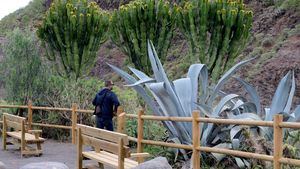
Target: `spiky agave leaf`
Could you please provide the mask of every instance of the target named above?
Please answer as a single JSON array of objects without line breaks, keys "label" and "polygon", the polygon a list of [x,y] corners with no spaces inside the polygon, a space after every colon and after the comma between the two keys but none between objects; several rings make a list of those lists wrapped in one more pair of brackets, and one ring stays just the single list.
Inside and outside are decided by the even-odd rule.
[{"label": "spiky agave leaf", "polygon": [[[160,106],[162,110],[166,115],[167,116],[178,116],[178,107],[176,103],[173,102],[174,98],[170,95],[166,89],[165,85],[167,85],[163,82],[158,82],[160,83],[151,83],[149,86],[150,90],[151,90],[153,95]],[[187,130],[183,124],[184,123],[173,122],[172,123],[174,126],[179,135],[178,136],[184,144],[185,142],[186,144],[191,142],[191,136],[189,135]]]},{"label": "spiky agave leaf", "polygon": [[273,97],[270,109],[270,111],[266,113],[265,121],[271,121],[274,115],[281,112],[285,112],[290,110],[291,104],[292,99],[295,91],[295,82],[294,75],[290,70],[281,80],[279,84]]},{"label": "spiky agave leaf", "polygon": [[219,91],[227,81],[230,77],[231,78],[234,73],[240,68],[254,59],[256,58],[250,58],[250,59],[243,61],[242,61],[235,65],[226,72],[218,82],[213,91],[207,103],[210,106],[212,106],[213,102],[217,96]]},{"label": "spiky agave leaf", "polygon": [[300,120],[300,105],[297,105],[297,106],[291,115],[292,116],[295,118],[291,118],[287,121],[292,122],[299,122]]},{"label": "spiky agave leaf", "polygon": [[[192,88],[192,103],[198,103],[197,98],[198,98],[199,90],[198,91],[199,81],[201,84],[201,93],[199,101],[200,104],[204,104],[207,96],[208,78],[208,70],[205,64],[194,64],[189,67],[187,78],[188,76],[191,80]],[[193,104],[192,105],[192,109],[195,110],[197,109],[197,105]]]},{"label": "spiky agave leaf", "polygon": [[263,115],[261,110],[261,106],[259,97],[257,92],[254,87],[252,87],[249,83],[242,79],[238,77],[235,77],[235,79],[241,83],[244,87],[247,92],[250,96],[251,100],[255,105],[257,110],[252,113],[257,113],[261,116]]}]

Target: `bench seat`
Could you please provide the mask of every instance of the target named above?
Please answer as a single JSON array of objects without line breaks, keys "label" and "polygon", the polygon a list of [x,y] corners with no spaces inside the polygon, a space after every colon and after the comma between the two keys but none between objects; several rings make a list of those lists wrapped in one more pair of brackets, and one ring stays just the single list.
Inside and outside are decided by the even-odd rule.
[{"label": "bench seat", "polygon": [[[29,134],[30,133],[25,133],[25,142],[30,144],[40,142],[38,143],[42,143],[46,140],[44,138],[38,137],[38,139],[35,138],[35,135]],[[14,138],[21,140],[22,132],[20,131],[16,132],[7,132],[7,136],[8,135]]]},{"label": "bench seat", "polygon": [[[93,151],[88,151],[86,152],[82,152],[82,154],[83,156],[88,158],[102,163],[114,168],[118,167],[118,155],[117,155],[104,151],[97,152]],[[133,168],[137,166],[139,162],[126,158],[124,160],[124,168],[127,169]]]}]

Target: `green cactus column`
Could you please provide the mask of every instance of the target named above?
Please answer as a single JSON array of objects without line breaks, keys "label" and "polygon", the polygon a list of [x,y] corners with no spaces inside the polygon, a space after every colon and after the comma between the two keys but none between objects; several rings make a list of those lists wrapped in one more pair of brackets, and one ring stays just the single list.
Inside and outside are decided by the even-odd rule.
[{"label": "green cactus column", "polygon": [[240,53],[245,46],[248,38],[250,29],[252,25],[253,12],[246,10],[242,0],[217,0],[213,1],[207,0],[195,0],[186,2],[182,7],[175,7],[176,9],[177,22],[178,26],[184,34],[189,43],[191,58],[192,62],[198,61],[208,65],[211,74],[214,80],[218,79],[222,73],[232,66],[235,59]]},{"label": "green cactus column", "polygon": [[43,22],[39,27],[37,32],[39,37],[44,43],[48,51],[48,56],[49,60],[54,61],[57,66],[60,73],[69,78],[72,77],[79,78],[82,74],[87,72],[92,66],[96,58],[96,54],[101,44],[105,39],[105,35],[108,28],[109,21],[109,17],[107,13],[101,10],[95,2],[89,3],[85,0],[54,0],[50,8],[46,13]]},{"label": "green cactus column", "polygon": [[110,33],[112,41],[123,50],[124,53],[129,56],[130,61],[133,63],[136,68],[143,71],[147,73],[151,73],[151,65],[148,59],[147,54],[147,40],[150,40],[156,45],[157,53],[163,63],[166,58],[168,48],[169,48],[173,34],[174,26],[175,18],[174,20],[173,10],[169,4],[169,3],[163,0],[137,0],[129,3],[129,4],[121,6],[118,11],[114,11],[110,19]]}]

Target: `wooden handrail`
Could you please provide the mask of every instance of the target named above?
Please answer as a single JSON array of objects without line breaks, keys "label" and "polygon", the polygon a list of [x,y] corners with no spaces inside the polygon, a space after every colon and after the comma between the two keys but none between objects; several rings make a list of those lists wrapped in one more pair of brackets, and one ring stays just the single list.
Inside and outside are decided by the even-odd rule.
[{"label": "wooden handrail", "polygon": [[229,155],[242,157],[247,158],[253,158],[263,160],[269,161],[273,161],[273,156],[268,155],[260,154],[253,153],[240,151],[238,150],[234,150],[222,148],[205,147],[198,147],[197,149],[204,152],[217,153],[221,154],[225,154]]},{"label": "wooden handrail", "polygon": [[72,129],[72,126],[58,125],[50,124],[36,123],[32,123],[33,126],[37,126],[46,127],[53,128],[68,129]]},{"label": "wooden handrail", "polygon": [[[217,153],[248,158],[252,158],[269,161],[273,161],[275,169],[280,168],[281,164],[300,165],[300,160],[287,158],[282,158],[282,129],[285,128],[300,129],[300,123],[290,122],[282,122],[282,115],[274,115],[274,121],[257,121],[251,120],[229,119],[223,119],[211,118],[197,117],[196,115],[192,117],[168,117],[148,115],[144,115],[141,111],[138,115],[134,114],[127,114],[122,111],[121,115],[123,119],[119,120],[122,126],[123,127],[119,127],[120,131],[124,131],[125,126],[126,122],[124,117],[131,118],[136,118],[138,121],[138,138],[132,137],[128,137],[130,141],[138,142],[138,152],[142,151],[143,147],[143,144],[155,145],[189,150],[193,150],[194,153],[205,152]],[[222,148],[206,147],[200,146],[200,142],[195,141],[194,145],[187,145],[174,143],[170,143],[161,141],[147,140],[143,139],[143,128],[144,120],[165,121],[189,122],[193,122],[193,133],[201,130],[196,126],[200,126],[199,123],[209,123],[229,125],[239,125],[256,126],[273,127],[274,133],[274,156],[241,151]],[[0,105],[0,108],[22,108],[36,110],[42,110],[59,111],[72,112],[72,126],[57,125],[49,124],[35,123],[31,123],[31,125],[46,127],[60,128],[65,129],[71,129],[72,132],[76,132],[76,128],[74,125],[77,120],[77,113],[93,113],[93,110],[87,110],[71,108],[42,107],[35,106],[32,106],[31,107],[29,103],[27,106],[19,105]],[[199,166],[199,163],[193,161],[194,168],[200,168],[194,166]],[[76,136],[72,134],[72,140]],[[197,140],[195,136],[193,140]],[[193,158],[195,160],[199,158]]]}]

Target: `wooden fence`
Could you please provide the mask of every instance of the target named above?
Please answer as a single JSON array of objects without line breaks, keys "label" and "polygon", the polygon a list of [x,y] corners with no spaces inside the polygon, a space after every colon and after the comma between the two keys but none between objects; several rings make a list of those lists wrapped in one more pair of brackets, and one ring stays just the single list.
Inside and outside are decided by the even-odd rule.
[{"label": "wooden fence", "polygon": [[[283,118],[282,115],[274,115],[274,121],[255,121],[247,120],[225,119],[209,118],[199,117],[200,111],[194,111],[191,117],[166,117],[160,116],[144,115],[144,110],[140,110],[137,115],[135,114],[126,114],[121,107],[118,111],[117,126],[117,131],[121,133],[125,133],[126,121],[127,118],[132,118],[137,119],[138,123],[138,129],[137,127],[138,134],[137,138],[129,137],[130,140],[137,143],[137,152],[139,153],[143,152],[143,145],[147,144],[190,150],[193,152],[192,159],[192,165],[194,169],[200,169],[200,156],[201,152],[219,153],[233,156],[263,160],[273,162],[274,169],[280,169],[282,164],[296,165],[300,167],[300,160],[283,157],[283,128],[300,129],[300,123],[287,122],[283,122]],[[208,123],[232,125],[260,126],[265,127],[273,127],[273,132],[274,144],[273,142],[274,150],[273,155],[268,155],[221,148],[205,147],[200,145],[200,123]],[[29,102],[27,106],[7,105],[0,105],[0,108],[19,108],[28,109],[28,127],[30,128],[33,126],[50,127],[66,129],[70,129],[72,134],[72,143],[75,144],[77,119],[78,113],[93,113],[93,110],[85,110],[77,109],[76,104],[72,104],[72,108],[65,108],[43,107],[32,106],[32,102]],[[162,121],[192,122],[192,129],[193,137],[192,135],[193,144],[189,145],[150,140],[143,139],[143,128],[145,120]],[[63,111],[72,113],[71,116],[71,126],[37,123],[33,123],[32,118],[32,114],[33,110]],[[138,159],[140,162],[144,159]]]},{"label": "wooden fence", "polygon": [[[300,167],[300,160],[296,159],[286,158],[283,157],[283,128],[300,129],[300,123],[290,122],[283,122],[283,115],[274,115],[274,121],[261,121],[229,119],[225,119],[209,118],[199,117],[200,111],[194,111],[191,117],[166,117],[158,116],[144,115],[144,111],[140,111],[137,115],[131,114],[121,113],[118,118],[118,126],[117,131],[123,133],[125,130],[126,118],[133,118],[137,119],[138,123],[138,138],[130,137],[130,140],[137,142],[137,153],[143,152],[143,144],[171,147],[176,148],[189,150],[193,151],[192,159],[192,163],[193,169],[200,169],[200,156],[201,152],[217,153],[247,158],[269,161],[273,162],[274,169],[280,169],[282,164],[296,165]],[[260,154],[222,148],[205,147],[200,145],[200,123],[211,123],[218,124],[237,125],[252,126],[273,127],[273,141],[274,139],[273,148],[274,150],[273,155]],[[172,143],[168,143],[160,141],[146,140],[143,139],[143,128],[144,120],[165,121],[192,122],[192,129],[193,137],[192,135],[193,145],[187,145]]]}]

